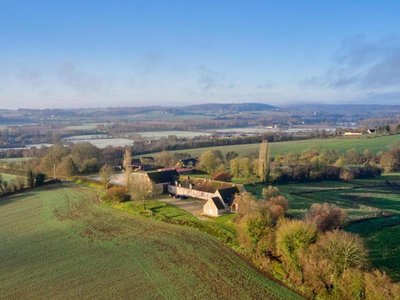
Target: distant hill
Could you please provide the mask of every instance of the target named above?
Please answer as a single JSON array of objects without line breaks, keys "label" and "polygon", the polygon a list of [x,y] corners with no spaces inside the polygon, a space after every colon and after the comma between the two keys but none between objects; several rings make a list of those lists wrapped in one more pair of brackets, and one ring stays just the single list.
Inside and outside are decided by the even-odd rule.
[{"label": "distant hill", "polygon": [[181,111],[200,112],[206,112],[210,113],[214,112],[223,113],[237,113],[241,112],[264,111],[268,111],[276,109],[276,107],[271,105],[260,103],[207,103],[209,104],[188,105],[190,106],[181,107]]}]

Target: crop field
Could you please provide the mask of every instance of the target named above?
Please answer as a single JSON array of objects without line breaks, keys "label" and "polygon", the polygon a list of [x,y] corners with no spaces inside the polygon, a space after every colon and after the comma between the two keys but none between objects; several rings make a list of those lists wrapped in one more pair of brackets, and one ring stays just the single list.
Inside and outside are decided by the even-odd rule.
[{"label": "crop field", "polygon": [[173,131],[152,131],[136,132],[139,134],[144,137],[158,139],[162,137],[167,137],[170,135],[174,135],[178,137],[179,138],[190,138],[198,136],[206,135],[210,135],[210,133],[203,132],[189,131],[177,131],[171,130]]},{"label": "crop field", "polygon": [[89,189],[70,184],[42,188],[0,200],[0,268],[0,299],[38,299],[93,298],[102,299],[134,297],[144,299],[182,299],[186,298],[233,299],[298,299],[297,295],[259,273],[215,238],[196,229],[167,223],[138,216],[97,203],[95,192]]},{"label": "crop field", "polygon": [[134,141],[129,139],[123,138],[105,138],[95,139],[90,138],[88,139],[82,139],[70,141],[70,142],[75,143],[80,143],[87,142],[101,149],[105,148],[108,146],[119,147],[132,146],[133,142]]},{"label": "crop field", "polygon": [[80,125],[70,125],[65,127],[66,130],[89,130],[96,129],[98,125],[107,125],[107,123],[84,123]]},{"label": "crop field", "polygon": [[0,162],[18,162],[27,161],[33,158],[31,157],[22,157],[18,158],[0,158]]},{"label": "crop field", "polygon": [[358,234],[363,237],[366,244],[369,250],[369,254],[373,265],[384,270],[394,279],[398,281],[400,280],[400,237],[399,233],[400,229],[400,215],[396,215],[390,217],[373,219],[353,224],[347,227],[346,230]]},{"label": "crop field", "polygon": [[[361,152],[368,149],[375,153],[383,150],[387,150],[390,146],[397,142],[400,142],[400,135],[390,135],[392,136],[371,137],[349,138],[344,137],[325,139],[316,139],[297,141],[280,142],[270,143],[271,153],[272,156],[287,152],[299,153],[313,147],[317,147],[321,149],[326,149],[337,150],[343,152],[353,148]],[[254,153],[258,153],[259,145],[258,143],[256,144],[251,144],[235,145],[189,149],[171,151],[172,153],[177,152],[182,152],[191,154],[193,156],[200,156],[204,151],[211,150],[219,150],[225,153],[233,150],[241,155],[248,155]]]}]

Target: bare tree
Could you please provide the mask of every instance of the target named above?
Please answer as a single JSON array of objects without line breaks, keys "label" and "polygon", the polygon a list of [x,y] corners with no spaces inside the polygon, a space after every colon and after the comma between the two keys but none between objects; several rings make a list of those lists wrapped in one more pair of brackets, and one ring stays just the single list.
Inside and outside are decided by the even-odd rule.
[{"label": "bare tree", "polygon": [[129,186],[129,190],[132,196],[133,200],[140,201],[142,202],[144,211],[146,208],[146,200],[150,198],[154,195],[154,187],[151,181],[145,176],[135,176],[134,180],[130,180]]},{"label": "bare tree", "polygon": [[305,218],[307,223],[311,223],[315,224],[320,231],[325,231],[334,229],[343,226],[345,220],[347,216],[345,211],[335,205],[326,203],[320,204],[317,203],[312,205]]},{"label": "bare tree", "polygon": [[130,148],[128,146],[125,150],[123,161],[123,166],[125,174],[126,186],[129,186],[130,184],[130,177],[132,170],[132,152]]},{"label": "bare tree", "polygon": [[279,196],[280,192],[278,188],[270,185],[269,186],[262,189],[262,195],[265,200],[268,200],[273,197]]},{"label": "bare tree", "polygon": [[100,180],[102,183],[105,189],[108,189],[112,178],[113,172],[114,174],[112,166],[108,165],[104,165],[100,170],[99,175],[100,176]]}]

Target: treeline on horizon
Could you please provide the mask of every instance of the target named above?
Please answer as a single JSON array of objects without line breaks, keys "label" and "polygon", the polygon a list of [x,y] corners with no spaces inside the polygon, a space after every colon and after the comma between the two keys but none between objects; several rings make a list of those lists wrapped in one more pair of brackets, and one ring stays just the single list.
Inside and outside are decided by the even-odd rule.
[{"label": "treeline on horizon", "polygon": [[[267,133],[262,135],[241,137],[241,136],[225,138],[211,138],[206,136],[202,136],[191,138],[179,138],[174,135],[170,135],[167,137],[163,137],[157,140],[146,141],[139,136],[132,134],[137,139],[134,143],[135,155],[149,154],[164,151],[171,151],[219,146],[225,146],[258,143],[264,140],[271,142],[275,142],[301,140],[316,138],[322,138],[333,137],[324,131],[314,131],[316,132],[303,133],[300,135],[296,135],[289,133]],[[40,156],[44,150],[36,148],[37,149],[3,149],[0,153],[0,158],[10,158],[31,157]],[[112,151],[111,148],[116,149],[115,152],[120,152],[119,147],[108,146],[106,147],[107,151]],[[73,146],[73,143],[67,143],[66,146]],[[56,139],[56,144],[60,144],[59,139]],[[99,151],[104,151],[104,149],[99,149]]]},{"label": "treeline on horizon", "polygon": [[[163,151],[176,151],[180,150],[202,148],[224,146],[259,143],[265,140],[269,142],[277,142],[301,140],[312,139],[316,138],[321,139],[335,136],[335,133],[322,130],[317,130],[309,132],[290,133],[282,132],[273,132],[261,134],[253,136],[242,136],[218,137],[201,136],[189,138],[179,138],[175,135],[171,135],[155,140],[148,141],[139,135],[132,133],[129,138],[135,138],[134,146],[136,155],[155,153]],[[42,152],[47,150],[35,149],[3,149],[0,153],[0,158],[38,157],[42,155]],[[400,124],[398,125],[383,125],[376,128],[376,133],[381,135],[400,134]],[[57,135],[46,137],[56,144],[61,143],[61,137]],[[101,149],[98,151],[112,152],[114,147],[116,152],[121,153],[121,150],[116,147],[108,146],[107,150]],[[0,144],[6,142],[0,138]],[[68,143],[65,145],[70,145],[73,143]]]},{"label": "treeline on horizon", "polygon": [[[344,153],[334,150],[321,150],[314,148],[298,153],[284,153],[274,157],[269,157],[267,181],[272,183],[277,182],[296,182],[323,180],[350,180],[356,178],[366,178],[376,176],[383,172],[392,172],[400,170],[400,145],[393,145],[391,149],[375,154],[367,149],[361,153],[353,148]],[[117,148],[109,147],[100,149],[87,142],[70,145],[59,145],[35,150],[35,156],[26,161],[0,161],[0,172],[25,176],[28,171],[46,174],[48,178],[67,178],[71,176],[97,173],[103,165],[109,165],[113,167],[121,166],[125,148]],[[226,173],[231,177],[237,178],[246,183],[252,183],[259,182],[260,162],[257,154],[242,156],[232,151],[224,155],[218,150],[207,150],[200,156],[197,168],[213,176],[218,173]],[[175,167],[180,159],[191,157],[184,153],[172,153],[164,151],[154,156],[156,166],[164,167]],[[146,158],[142,158],[143,163],[147,163]]]}]

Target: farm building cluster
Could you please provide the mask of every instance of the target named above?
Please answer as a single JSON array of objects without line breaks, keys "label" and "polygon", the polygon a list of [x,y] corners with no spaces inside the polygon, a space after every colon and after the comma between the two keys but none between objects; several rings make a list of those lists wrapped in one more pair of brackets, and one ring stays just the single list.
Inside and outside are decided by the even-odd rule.
[{"label": "farm building cluster", "polygon": [[203,210],[203,214],[209,216],[218,216],[235,210],[236,206],[234,202],[235,195],[241,192],[244,187],[231,183],[201,178],[193,178],[188,175],[181,174],[178,169],[170,168],[172,169],[163,169],[151,172],[138,171],[131,174],[131,180],[144,179],[151,183],[153,187],[153,194],[158,195],[165,194],[169,194],[174,197],[184,199],[189,197],[199,199],[204,201]]}]

